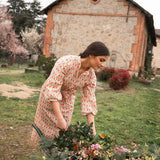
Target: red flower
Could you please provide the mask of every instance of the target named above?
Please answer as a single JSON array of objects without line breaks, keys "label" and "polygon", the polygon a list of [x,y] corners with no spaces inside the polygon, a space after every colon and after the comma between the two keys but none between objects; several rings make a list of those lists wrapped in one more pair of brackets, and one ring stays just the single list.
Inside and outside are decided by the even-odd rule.
[{"label": "red flower", "polygon": [[74,150],[78,150],[78,145],[76,145],[75,147],[74,145]]},{"label": "red flower", "polygon": [[100,137],[104,139],[105,137],[105,135],[101,134]]},{"label": "red flower", "polygon": [[94,155],[94,151],[90,149],[90,154],[91,152],[92,158],[96,157]]}]

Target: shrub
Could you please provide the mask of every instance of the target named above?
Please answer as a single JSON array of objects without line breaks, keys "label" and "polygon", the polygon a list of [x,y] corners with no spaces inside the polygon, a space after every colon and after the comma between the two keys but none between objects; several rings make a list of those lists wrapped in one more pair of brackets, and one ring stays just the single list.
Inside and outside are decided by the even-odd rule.
[{"label": "shrub", "polygon": [[130,81],[131,77],[128,71],[123,69],[118,69],[120,70],[116,70],[116,71],[113,75],[109,80],[109,83],[110,87],[114,89],[115,90],[117,90],[122,89],[126,87]]},{"label": "shrub", "polygon": [[116,70],[114,68],[110,68],[107,67],[103,68],[99,73],[98,71],[97,76],[98,80],[102,81],[106,81],[110,79],[108,78],[111,78],[113,74],[114,74]]},{"label": "shrub", "polygon": [[57,60],[56,56],[53,54],[49,57],[45,57],[45,55],[41,55],[38,61],[38,64],[39,70],[44,71],[45,71],[44,74],[45,78],[49,78],[47,77],[49,76],[54,65]]}]

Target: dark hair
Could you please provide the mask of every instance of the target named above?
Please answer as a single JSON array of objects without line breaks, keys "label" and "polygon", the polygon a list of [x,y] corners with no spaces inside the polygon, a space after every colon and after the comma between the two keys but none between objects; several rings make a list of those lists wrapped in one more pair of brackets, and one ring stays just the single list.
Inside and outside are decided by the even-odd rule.
[{"label": "dark hair", "polygon": [[89,56],[89,55],[100,56],[109,56],[110,54],[108,49],[105,45],[105,44],[99,41],[94,41],[96,42],[91,43],[82,54],[81,52],[79,56],[82,58],[85,58]]}]

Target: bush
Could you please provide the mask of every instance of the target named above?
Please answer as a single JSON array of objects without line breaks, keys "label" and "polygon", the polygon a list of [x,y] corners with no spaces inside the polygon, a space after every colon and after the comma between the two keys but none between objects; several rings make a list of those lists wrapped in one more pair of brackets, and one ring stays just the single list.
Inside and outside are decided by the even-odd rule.
[{"label": "bush", "polygon": [[54,65],[57,60],[56,56],[53,54],[51,56],[46,58],[45,55],[41,55],[38,61],[38,66],[39,70],[44,71],[45,71],[44,74],[45,78],[48,78]]},{"label": "bush", "polygon": [[109,83],[110,87],[114,89],[115,90],[117,90],[122,89],[126,87],[130,81],[131,77],[128,71],[123,69],[118,69],[120,70],[116,70],[116,71],[113,75],[109,80]]},{"label": "bush", "polygon": [[110,79],[108,78],[111,78],[113,74],[114,74],[116,70],[114,68],[110,68],[107,67],[103,68],[99,73],[98,71],[97,76],[98,80],[102,81],[106,81]]}]

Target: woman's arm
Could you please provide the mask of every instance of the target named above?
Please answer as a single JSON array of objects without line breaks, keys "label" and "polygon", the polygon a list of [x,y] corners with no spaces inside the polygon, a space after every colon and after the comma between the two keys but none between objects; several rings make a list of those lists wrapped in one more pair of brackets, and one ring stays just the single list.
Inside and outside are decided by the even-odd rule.
[{"label": "woman's arm", "polygon": [[89,114],[85,117],[87,117],[88,126],[89,125],[93,122],[92,128],[93,132],[93,135],[96,135],[95,125],[94,116],[91,112],[90,114]]},{"label": "woman's arm", "polygon": [[57,101],[52,101],[52,106],[55,114],[57,118],[57,127],[61,129],[61,130],[65,130],[66,131],[68,127],[66,122],[61,112],[59,102]]}]

